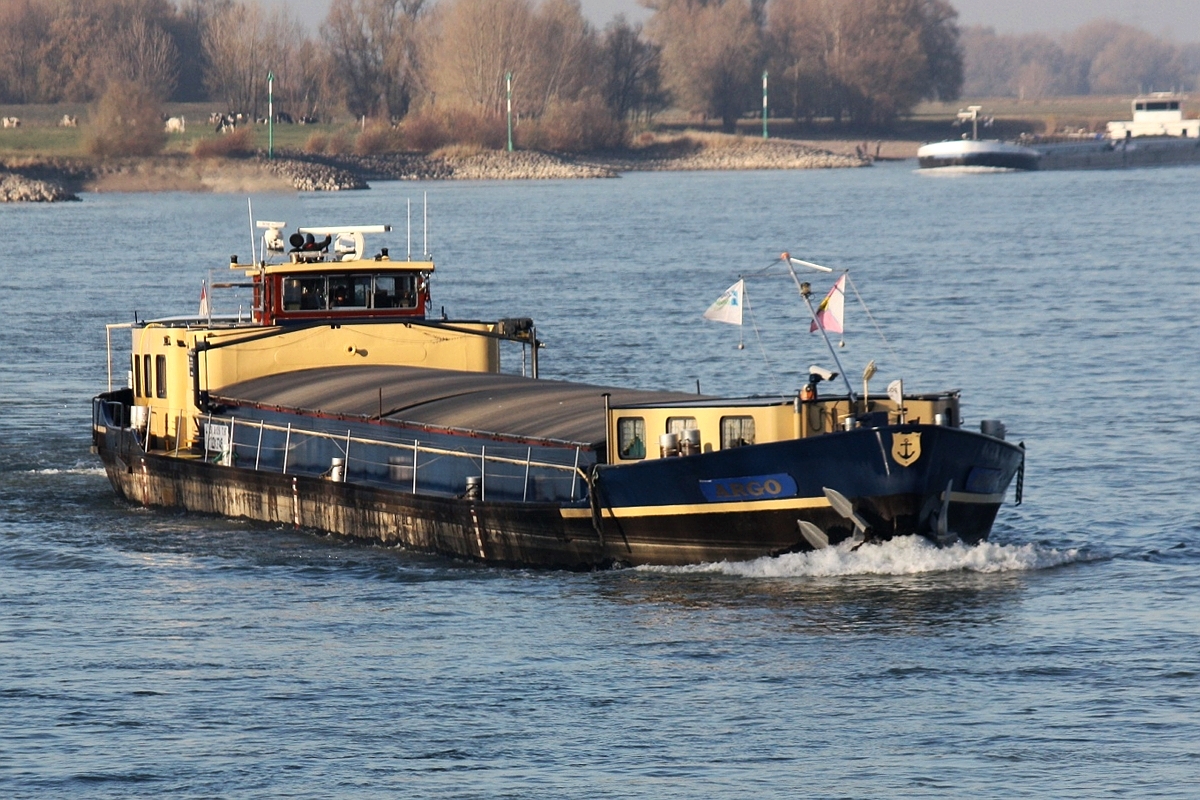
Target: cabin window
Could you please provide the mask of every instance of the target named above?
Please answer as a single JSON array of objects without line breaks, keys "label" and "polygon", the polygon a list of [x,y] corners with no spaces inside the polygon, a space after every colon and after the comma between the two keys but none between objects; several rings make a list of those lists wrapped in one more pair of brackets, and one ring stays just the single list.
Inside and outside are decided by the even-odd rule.
[{"label": "cabin window", "polygon": [[167,359],[165,355],[157,355],[155,363],[155,381],[157,389],[157,397],[164,398],[167,396]]},{"label": "cabin window", "polygon": [[695,429],[698,427],[696,417],[667,417],[666,432],[681,434],[684,430],[691,429]]},{"label": "cabin window", "polygon": [[618,451],[621,459],[644,459],[646,454],[645,435],[645,423],[642,417],[620,417],[617,422]]},{"label": "cabin window", "polygon": [[750,416],[733,416],[729,417],[722,417],[720,422],[721,434],[721,449],[728,449],[755,444],[755,427],[754,418]]},{"label": "cabin window", "polygon": [[134,387],[135,396],[142,396],[141,364],[140,359],[135,353],[131,357],[133,371]]},{"label": "cabin window", "polygon": [[151,356],[147,353],[143,358],[144,392],[143,396],[148,398],[153,396],[152,380],[151,375]]}]

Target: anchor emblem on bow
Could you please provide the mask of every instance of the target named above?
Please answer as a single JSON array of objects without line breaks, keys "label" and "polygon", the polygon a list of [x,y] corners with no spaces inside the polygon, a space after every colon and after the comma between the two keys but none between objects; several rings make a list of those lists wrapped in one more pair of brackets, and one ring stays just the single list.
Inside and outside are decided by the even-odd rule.
[{"label": "anchor emblem on bow", "polygon": [[909,466],[919,459],[921,452],[921,433],[893,433],[891,454],[896,463],[904,467]]}]

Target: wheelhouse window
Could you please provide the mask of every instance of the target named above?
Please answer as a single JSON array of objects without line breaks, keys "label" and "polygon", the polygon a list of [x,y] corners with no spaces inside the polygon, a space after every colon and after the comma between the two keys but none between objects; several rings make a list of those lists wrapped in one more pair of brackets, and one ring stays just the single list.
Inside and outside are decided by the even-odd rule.
[{"label": "wheelhouse window", "polygon": [[329,309],[413,308],[417,306],[418,277],[414,275],[352,275],[339,274],[289,277],[283,278],[283,311],[317,311]]},{"label": "wheelhouse window", "polygon": [[157,355],[155,363],[155,381],[158,398],[166,398],[167,394],[167,359],[165,355]]},{"label": "wheelhouse window", "polygon": [[131,358],[133,371],[134,387],[134,392],[135,396],[142,396],[141,359],[134,353]]},{"label": "wheelhouse window", "polygon": [[375,277],[374,308],[416,308],[417,277],[413,275],[381,275]]},{"label": "wheelhouse window", "polygon": [[372,293],[372,276],[353,275],[349,276],[338,275],[328,277],[328,295],[330,303],[330,308],[368,308]]},{"label": "wheelhouse window", "polygon": [[284,279],[284,287],[283,296],[285,310],[319,310],[326,308],[326,279],[324,275],[318,276],[292,277]]},{"label": "wheelhouse window", "polygon": [[644,459],[646,454],[645,435],[645,423],[643,417],[620,417],[617,421],[618,452],[621,459]]},{"label": "wheelhouse window", "polygon": [[750,416],[731,416],[721,418],[720,424],[721,432],[721,449],[728,449],[755,444],[755,427],[754,418]]},{"label": "wheelhouse window", "polygon": [[148,398],[153,396],[152,380],[151,375],[151,355],[147,354],[143,356],[144,396]]}]

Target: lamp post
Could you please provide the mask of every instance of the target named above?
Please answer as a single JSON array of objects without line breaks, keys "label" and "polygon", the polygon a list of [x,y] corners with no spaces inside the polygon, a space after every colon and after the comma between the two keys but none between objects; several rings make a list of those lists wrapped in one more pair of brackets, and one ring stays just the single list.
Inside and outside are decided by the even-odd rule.
[{"label": "lamp post", "polygon": [[273,161],[273,124],[274,120],[273,105],[273,82],[274,80],[273,71],[269,71],[267,78],[268,82],[268,130],[269,134],[268,143],[268,159]]},{"label": "lamp post", "polygon": [[506,75],[507,128],[507,148],[508,152],[513,152],[512,123],[512,74],[510,70]]},{"label": "lamp post", "polygon": [[762,77],[763,96],[762,101],[762,118],[763,132],[762,136],[764,140],[768,138],[768,72],[764,70]]}]

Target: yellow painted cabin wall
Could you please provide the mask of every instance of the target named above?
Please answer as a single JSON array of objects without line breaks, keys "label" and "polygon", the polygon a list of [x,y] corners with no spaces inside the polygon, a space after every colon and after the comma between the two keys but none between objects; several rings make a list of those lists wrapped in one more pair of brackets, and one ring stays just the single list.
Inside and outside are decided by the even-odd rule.
[{"label": "yellow painted cabin wall", "polygon": [[[188,352],[195,348],[197,340],[208,340],[211,349],[198,353],[202,389],[213,391],[249,379],[319,367],[361,365],[396,365],[483,372],[499,372],[499,342],[494,338],[416,325],[338,324],[288,331],[260,339],[253,338],[275,329],[258,327],[231,329],[186,328],[151,323],[132,330],[132,353],[144,364],[144,355],[150,355],[153,375],[157,356],[167,356],[166,397],[160,397],[156,383],[151,398],[135,394],[135,404],[150,407],[149,434],[167,439],[172,447],[181,429],[183,444],[196,435],[196,428],[188,422],[198,411],[193,403],[193,382],[189,370]],[[487,333],[495,326],[483,323],[455,323],[458,328]]]},{"label": "yellow painted cabin wall", "polygon": [[[733,416],[750,416],[755,420],[755,443],[759,444],[800,438],[839,431],[846,418],[864,413],[887,411],[889,424],[899,424],[901,415],[895,403],[888,399],[870,399],[868,407],[864,410],[861,399],[853,408],[846,399],[829,398],[802,402],[799,415],[792,403],[764,406],[741,406],[737,405],[692,407],[680,406],[653,408],[611,408],[608,423],[609,463],[622,463],[661,458],[659,436],[668,432],[668,419],[680,417],[694,417],[701,434],[701,452],[721,450],[721,418]],[[931,424],[939,414],[959,425],[959,403],[956,395],[948,394],[934,398],[906,398],[903,405],[905,422]],[[619,418],[640,417],[644,420],[647,440],[645,458],[621,458],[617,450],[617,431]]]}]

